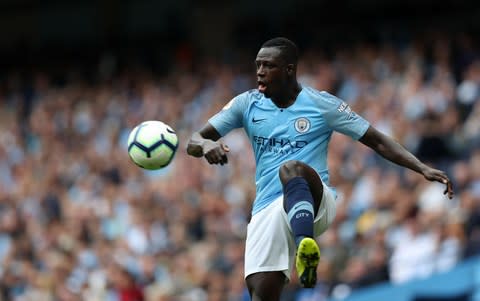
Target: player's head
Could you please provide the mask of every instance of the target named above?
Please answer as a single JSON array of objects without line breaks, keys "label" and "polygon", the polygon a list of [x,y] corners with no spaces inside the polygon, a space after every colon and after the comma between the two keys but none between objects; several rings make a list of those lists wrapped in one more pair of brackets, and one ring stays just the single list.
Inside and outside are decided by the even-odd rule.
[{"label": "player's head", "polygon": [[280,50],[280,57],[288,64],[292,64],[296,66],[298,59],[298,48],[295,43],[288,39],[283,37],[277,37],[264,42],[261,48],[276,48]]},{"label": "player's head", "polygon": [[275,96],[282,92],[292,84],[296,84],[296,72],[298,57],[298,48],[293,42],[286,38],[278,37],[267,41],[262,45],[256,57],[257,75],[259,89],[267,97]]}]

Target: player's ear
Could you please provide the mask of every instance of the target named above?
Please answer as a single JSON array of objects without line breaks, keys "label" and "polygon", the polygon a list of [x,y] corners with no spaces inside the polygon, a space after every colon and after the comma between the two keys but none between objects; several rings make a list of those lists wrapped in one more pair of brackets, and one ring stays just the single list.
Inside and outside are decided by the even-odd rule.
[{"label": "player's ear", "polygon": [[287,64],[286,71],[287,69],[287,74],[290,76],[294,74],[295,67],[294,64]]}]

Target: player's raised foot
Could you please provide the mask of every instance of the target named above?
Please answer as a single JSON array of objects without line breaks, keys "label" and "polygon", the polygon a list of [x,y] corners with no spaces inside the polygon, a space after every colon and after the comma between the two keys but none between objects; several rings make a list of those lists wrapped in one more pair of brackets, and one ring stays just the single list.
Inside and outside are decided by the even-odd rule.
[{"label": "player's raised foot", "polygon": [[311,288],[315,286],[317,277],[316,276],[316,270],[319,263],[320,255],[320,251],[318,246],[315,240],[311,238],[307,237],[302,239],[299,245],[297,250],[296,261],[296,268],[297,272],[301,285],[305,288]]}]

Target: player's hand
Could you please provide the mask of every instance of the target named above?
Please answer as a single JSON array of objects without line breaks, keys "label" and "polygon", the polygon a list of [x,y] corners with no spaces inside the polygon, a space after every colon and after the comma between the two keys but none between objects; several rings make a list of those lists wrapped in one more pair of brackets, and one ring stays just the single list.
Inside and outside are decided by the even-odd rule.
[{"label": "player's hand", "polygon": [[453,196],[453,191],[452,184],[450,180],[447,175],[443,171],[428,167],[427,167],[423,170],[423,174],[426,179],[432,181],[436,181],[445,184],[446,188],[444,192],[444,194],[448,196],[451,200]]},{"label": "player's hand", "polygon": [[209,141],[209,142],[205,144],[203,148],[204,156],[209,163],[212,164],[218,164],[223,165],[228,163],[228,159],[227,154],[229,150],[228,146],[222,143],[214,141]]}]

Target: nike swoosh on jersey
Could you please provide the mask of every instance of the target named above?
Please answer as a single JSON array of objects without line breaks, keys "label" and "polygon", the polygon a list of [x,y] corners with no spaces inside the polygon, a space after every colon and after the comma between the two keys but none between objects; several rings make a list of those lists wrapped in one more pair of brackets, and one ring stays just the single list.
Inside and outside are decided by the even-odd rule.
[{"label": "nike swoosh on jersey", "polygon": [[252,117],[252,121],[253,123],[257,123],[263,121],[264,121],[268,118],[255,119],[255,117]]}]

